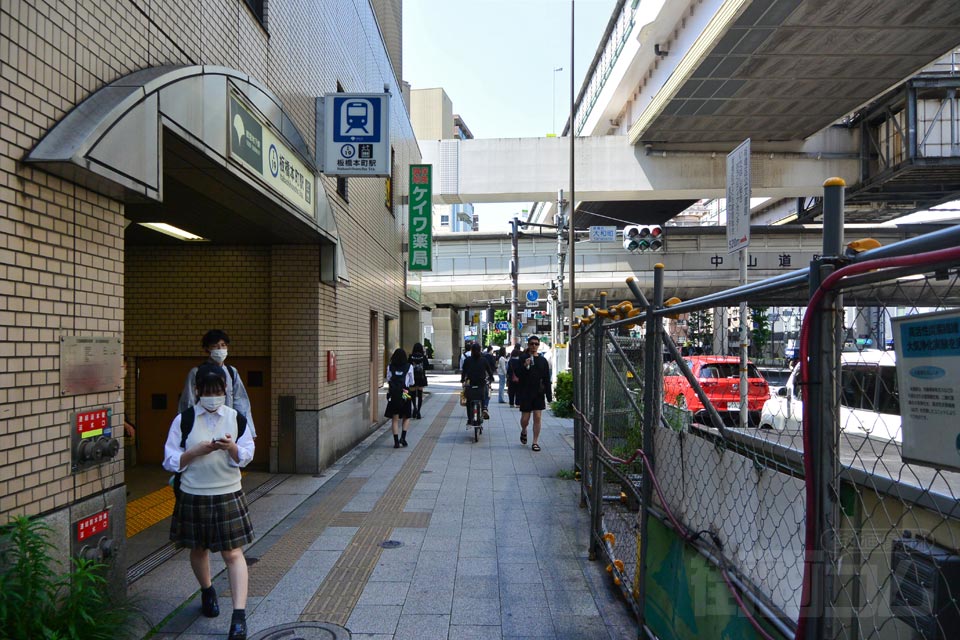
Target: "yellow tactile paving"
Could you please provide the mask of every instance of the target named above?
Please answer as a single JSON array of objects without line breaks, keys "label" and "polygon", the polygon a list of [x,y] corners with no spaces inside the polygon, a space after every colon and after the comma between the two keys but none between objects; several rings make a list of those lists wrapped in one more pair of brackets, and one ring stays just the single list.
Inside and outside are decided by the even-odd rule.
[{"label": "yellow tactile paving", "polygon": [[[130,538],[163,520],[172,516],[175,503],[175,498],[172,487],[165,484],[163,487],[151,493],[127,503],[126,510],[126,537]],[[242,475],[247,475],[244,471]]]},{"label": "yellow tactile paving", "polygon": [[389,537],[394,527],[425,526],[429,524],[429,513],[406,513],[402,511],[420,476],[448,419],[457,404],[453,397],[441,410],[383,495],[368,514],[341,513],[343,520],[361,523],[359,529],[301,614],[300,621],[322,621],[345,625],[379,559],[382,548],[378,545]]},{"label": "yellow tactile paving", "polygon": [[164,486],[159,490],[127,503],[126,536],[129,538],[172,515],[175,502],[173,491],[170,486]]},{"label": "yellow tactile paving", "polygon": [[347,478],[337,486],[335,491],[321,503],[305,518],[283,535],[282,540],[275,544],[261,556],[258,562],[249,568],[249,596],[267,596],[279,581],[356,494],[366,482],[366,478]]}]

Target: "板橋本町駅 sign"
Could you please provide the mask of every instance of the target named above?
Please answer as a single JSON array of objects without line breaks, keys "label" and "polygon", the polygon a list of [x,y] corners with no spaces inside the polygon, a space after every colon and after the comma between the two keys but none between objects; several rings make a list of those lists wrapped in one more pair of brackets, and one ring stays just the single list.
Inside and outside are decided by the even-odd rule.
[{"label": "\u677f\u6a4b\u672c\u753a\u99c5 sign", "polygon": [[322,149],[319,163],[324,174],[345,177],[357,176],[382,177],[391,175],[389,120],[390,95],[386,93],[331,93],[318,100],[317,108],[318,130],[318,149]]},{"label": "\u677f\u6a4b\u672c\u753a\u99c5 sign", "polygon": [[254,113],[232,94],[230,100],[230,155],[250,169],[274,191],[288,200],[312,218],[314,214],[314,174]]}]

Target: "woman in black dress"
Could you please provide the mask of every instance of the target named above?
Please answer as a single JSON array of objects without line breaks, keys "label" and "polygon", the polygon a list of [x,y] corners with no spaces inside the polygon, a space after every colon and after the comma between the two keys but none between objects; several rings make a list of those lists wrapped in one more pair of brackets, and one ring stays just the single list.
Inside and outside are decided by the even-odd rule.
[{"label": "woman in black dress", "polygon": [[413,348],[409,358],[409,363],[413,367],[414,383],[410,389],[412,402],[412,417],[416,419],[421,419],[421,410],[423,399],[423,389],[428,385],[426,371],[429,363],[422,343],[416,343]]}]

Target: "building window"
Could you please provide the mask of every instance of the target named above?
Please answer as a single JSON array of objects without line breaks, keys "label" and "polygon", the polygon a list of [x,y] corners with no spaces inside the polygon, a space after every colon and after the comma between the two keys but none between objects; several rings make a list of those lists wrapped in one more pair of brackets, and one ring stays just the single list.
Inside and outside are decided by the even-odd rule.
[{"label": "building window", "polygon": [[448,215],[441,215],[441,226],[449,226],[449,220],[450,216]]},{"label": "building window", "polygon": [[345,202],[349,202],[348,195],[348,183],[347,178],[343,177],[336,177],[336,192]]},{"label": "building window", "polygon": [[264,0],[245,0],[245,3],[260,23],[263,25],[265,20],[264,6],[265,4]]}]

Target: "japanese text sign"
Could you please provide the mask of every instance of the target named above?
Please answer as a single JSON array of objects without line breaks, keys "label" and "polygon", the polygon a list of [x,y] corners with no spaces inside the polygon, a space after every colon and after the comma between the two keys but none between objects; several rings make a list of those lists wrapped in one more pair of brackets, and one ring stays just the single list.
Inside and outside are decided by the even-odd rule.
[{"label": "japanese text sign", "polygon": [[331,93],[325,95],[318,104],[317,115],[323,118],[323,125],[318,127],[318,148],[323,172],[327,175],[348,176],[390,176],[391,169],[389,123],[390,115],[390,95],[386,93]]},{"label": "japanese text sign", "polygon": [[110,435],[110,430],[108,427],[108,419],[109,415],[107,409],[101,409],[96,411],[84,412],[76,414],[75,427],[81,438],[93,437],[103,435]]},{"label": "japanese text sign", "polygon": [[726,159],[726,205],[728,254],[748,247],[750,243],[750,208],[751,186],[751,167],[750,158],[751,142],[748,138],[729,154]]},{"label": "japanese text sign", "polygon": [[81,520],[77,522],[77,541],[80,542],[92,536],[105,531],[109,528],[109,511],[103,511],[99,513]]},{"label": "japanese text sign", "polygon": [[410,165],[409,201],[409,228],[408,271],[432,271],[432,165]]},{"label": "japanese text sign", "polygon": [[900,405],[903,460],[933,467],[960,470],[960,371],[960,311],[947,311],[893,319],[898,390]]}]

